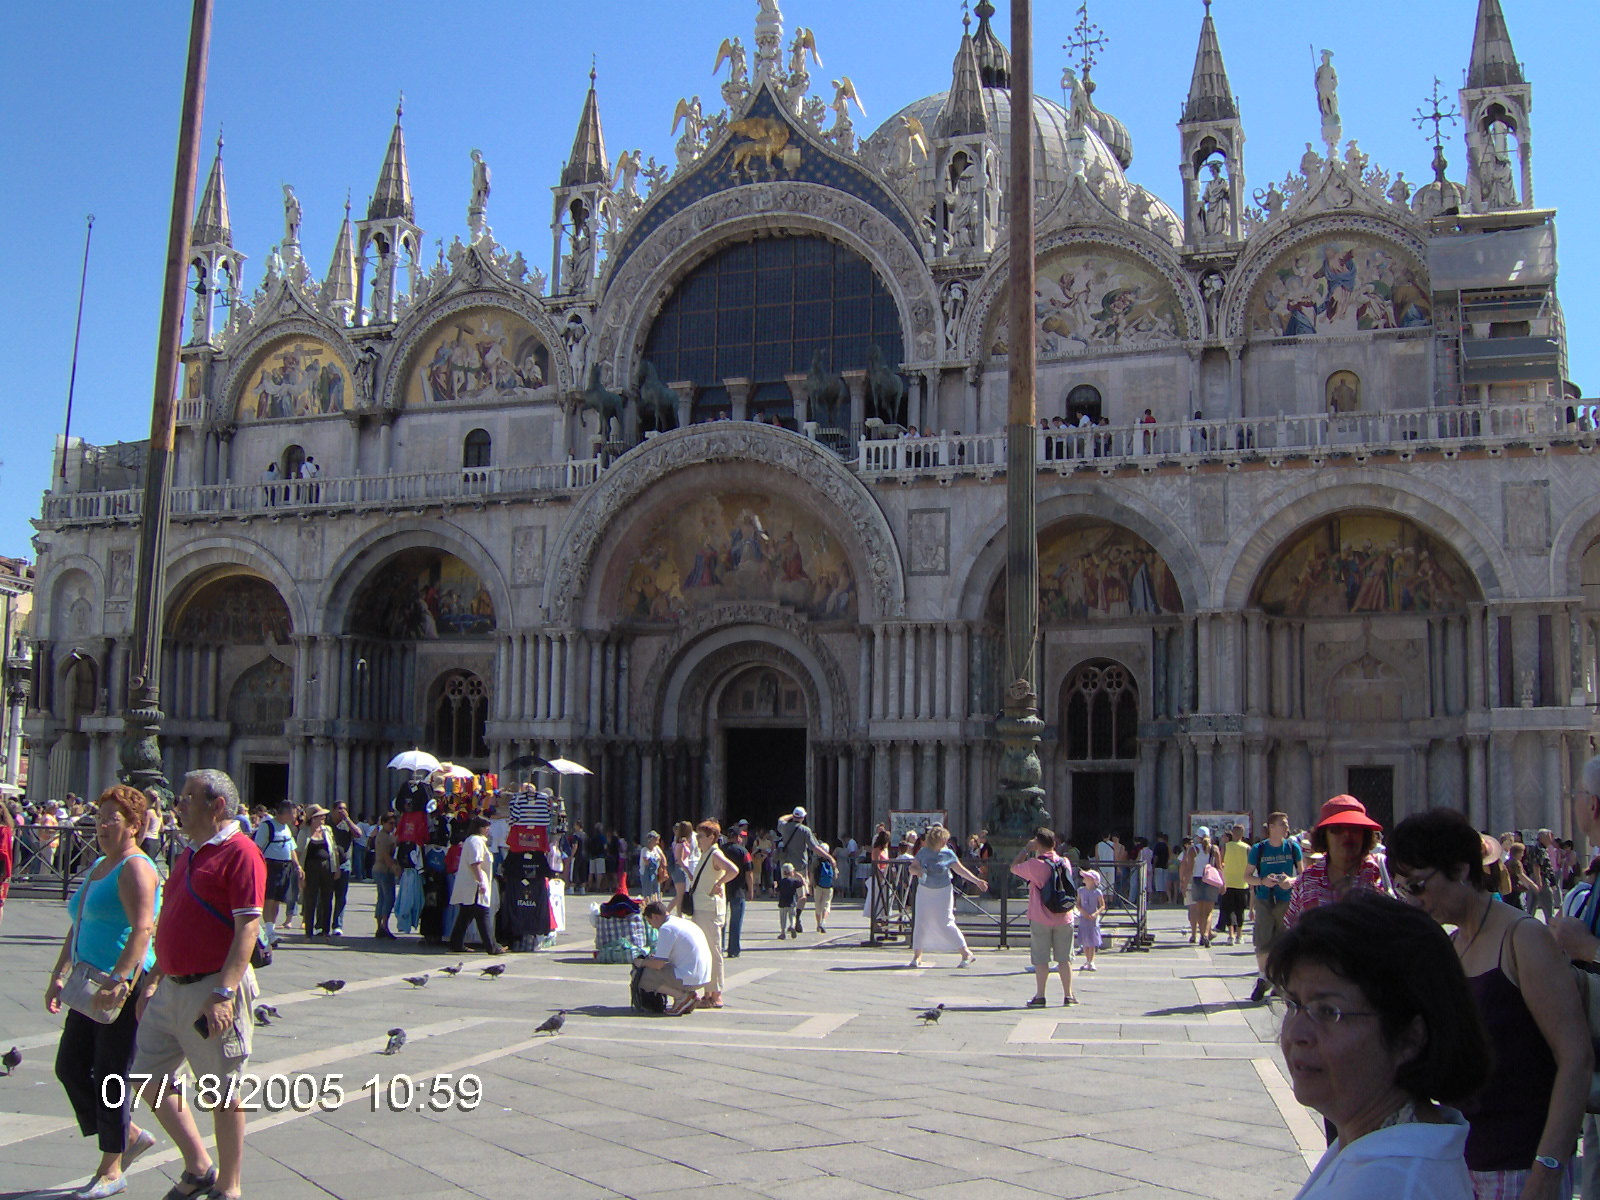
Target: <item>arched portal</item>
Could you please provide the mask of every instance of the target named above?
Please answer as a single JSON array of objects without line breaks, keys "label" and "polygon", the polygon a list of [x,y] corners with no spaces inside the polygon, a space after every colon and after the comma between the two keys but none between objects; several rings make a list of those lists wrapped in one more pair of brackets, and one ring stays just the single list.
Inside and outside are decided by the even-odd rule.
[{"label": "arched portal", "polygon": [[471,671],[453,669],[439,677],[432,686],[427,708],[428,718],[427,744],[438,757],[445,761],[477,760],[487,758],[489,752],[486,737],[489,703],[488,690],[482,678]]},{"label": "arched portal", "polygon": [[808,717],[804,687],[786,671],[764,664],[737,670],[717,689],[708,727],[714,740],[713,757],[721,769],[722,811],[734,820],[748,819],[754,828],[774,828],[779,816],[807,803],[807,739]]}]

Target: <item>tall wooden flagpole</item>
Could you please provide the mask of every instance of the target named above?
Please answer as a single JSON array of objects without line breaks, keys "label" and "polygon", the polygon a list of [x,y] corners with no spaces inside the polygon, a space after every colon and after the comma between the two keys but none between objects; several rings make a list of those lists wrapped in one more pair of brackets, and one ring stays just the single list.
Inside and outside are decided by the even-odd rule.
[{"label": "tall wooden flagpole", "polygon": [[998,792],[989,820],[991,840],[1005,862],[1045,818],[1038,746],[1043,723],[1038,715],[1034,678],[1038,615],[1038,561],[1036,499],[1035,376],[1036,329],[1033,303],[1035,278],[1034,179],[1031,0],[1011,0],[1010,130],[1008,204],[1008,303],[1007,532],[1005,656],[1006,681],[1003,715],[996,721],[996,732],[1003,744]]},{"label": "tall wooden flagpole", "polygon": [[158,740],[161,723],[159,667],[162,649],[165,582],[165,537],[170,497],[170,471],[174,443],[176,397],[190,233],[200,147],[213,0],[194,0],[192,13],[157,352],[149,452],[141,515],[131,668],[120,753],[121,778],[139,788],[155,788],[170,797],[170,786],[164,776]]}]

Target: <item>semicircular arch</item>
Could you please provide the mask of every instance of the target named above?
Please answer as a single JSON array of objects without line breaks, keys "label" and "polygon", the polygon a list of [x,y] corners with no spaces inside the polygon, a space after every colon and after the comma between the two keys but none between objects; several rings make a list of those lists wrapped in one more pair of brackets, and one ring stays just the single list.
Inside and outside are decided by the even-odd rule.
[{"label": "semicircular arch", "polygon": [[1258,506],[1259,520],[1235,534],[1223,549],[1215,575],[1211,607],[1240,611],[1249,604],[1264,570],[1294,534],[1320,519],[1344,512],[1364,511],[1407,520],[1436,537],[1463,561],[1484,599],[1513,599],[1517,594],[1514,572],[1495,536],[1455,498],[1416,480],[1369,468],[1349,472],[1347,478],[1331,487],[1315,478],[1287,489]]},{"label": "semicircular arch", "polygon": [[863,584],[862,601],[871,596],[871,615],[863,611],[863,619],[883,619],[901,614],[905,604],[905,574],[900,551],[886,517],[868,488],[830,452],[804,436],[773,426],[732,421],[722,425],[675,430],[658,435],[625,454],[582,497],[559,533],[544,591],[544,606],[554,622],[572,622],[585,602],[592,608],[600,600],[585,595],[601,552],[611,539],[619,518],[656,483],[684,469],[712,463],[760,464],[796,480],[824,508],[841,514],[843,532],[857,543],[856,579]]},{"label": "semicircular arch", "polygon": [[[1037,526],[1042,536],[1064,522],[1086,518],[1126,529],[1146,542],[1167,565],[1186,613],[1202,609],[1208,589],[1207,573],[1195,547],[1181,529],[1162,512],[1129,490],[1122,489],[1109,493],[1104,482],[1093,485],[1072,485],[1039,501]],[[981,620],[991,593],[1004,574],[1006,555],[1006,524],[1003,512],[991,518],[953,559],[973,564],[964,578],[953,579],[944,603],[947,610],[953,606],[963,620]]]},{"label": "semicircular arch", "polygon": [[349,545],[329,570],[315,608],[323,623],[322,633],[337,634],[347,631],[356,597],[378,569],[395,555],[408,550],[437,550],[456,556],[474,572],[489,596],[499,627],[508,627],[516,617],[511,592],[497,559],[479,539],[455,524],[441,520],[424,518],[410,522],[402,532],[384,528],[373,529]]},{"label": "semicircular arch", "polygon": [[[1249,339],[1255,316],[1255,299],[1270,269],[1295,252],[1332,239],[1342,242],[1371,241],[1388,244],[1403,268],[1415,273],[1421,296],[1428,296],[1427,249],[1417,234],[1384,218],[1363,213],[1321,214],[1278,230],[1257,245],[1247,247],[1246,255],[1239,268],[1232,273],[1223,299],[1224,325],[1229,339]],[[1355,267],[1357,282],[1363,282],[1360,270]],[[1393,288],[1395,279],[1384,285]],[[1282,335],[1260,334],[1269,337]]]},{"label": "semicircular arch", "polygon": [[940,317],[936,289],[917,249],[886,215],[863,200],[813,183],[779,182],[740,186],[696,201],[660,225],[641,243],[607,284],[605,297],[595,317],[595,351],[589,360],[607,367],[612,385],[630,378],[654,320],[671,292],[694,268],[724,246],[759,236],[819,235],[848,247],[868,263],[893,295],[903,329],[908,360],[932,359],[937,349]]},{"label": "semicircular arch", "polygon": [[251,382],[271,351],[299,339],[316,343],[330,351],[342,369],[340,384],[344,391],[339,411],[357,408],[361,399],[356,393],[359,358],[344,329],[303,312],[299,315],[267,324],[255,331],[230,359],[231,363],[225,379],[217,394],[222,397],[220,416],[224,421],[236,421]]},{"label": "semicircular arch", "polygon": [[[1097,249],[1132,261],[1152,271],[1171,291],[1179,307],[1185,327],[1174,331],[1173,341],[1181,341],[1204,329],[1201,301],[1196,286],[1168,247],[1146,231],[1128,226],[1068,225],[1040,239],[1035,252],[1036,265],[1081,248],[1084,252]],[[1009,252],[1002,248],[973,288],[973,297],[959,321],[956,355],[963,361],[988,357],[985,336],[995,306],[1005,297],[1009,274]]]},{"label": "semicircular arch", "polygon": [[167,589],[163,611],[168,614],[168,624],[180,614],[184,605],[204,586],[231,574],[255,575],[270,584],[288,609],[291,630],[306,632],[310,624],[303,594],[284,563],[259,543],[234,537],[212,537],[187,543],[169,564],[166,574]]},{"label": "semicircular arch", "polygon": [[397,408],[404,406],[407,380],[414,372],[417,353],[439,331],[441,326],[474,310],[498,310],[526,323],[543,345],[548,357],[545,385],[553,389],[551,398],[562,394],[578,384],[565,353],[561,352],[561,332],[544,307],[519,293],[490,286],[478,286],[451,293],[442,299],[425,303],[408,314],[396,331],[393,351],[387,357],[387,365],[377,391],[382,407]]},{"label": "semicircular arch", "polygon": [[1550,595],[1555,596],[1578,596],[1582,590],[1582,561],[1587,551],[1600,537],[1600,496],[1591,495],[1561,522],[1551,541],[1550,562]]}]

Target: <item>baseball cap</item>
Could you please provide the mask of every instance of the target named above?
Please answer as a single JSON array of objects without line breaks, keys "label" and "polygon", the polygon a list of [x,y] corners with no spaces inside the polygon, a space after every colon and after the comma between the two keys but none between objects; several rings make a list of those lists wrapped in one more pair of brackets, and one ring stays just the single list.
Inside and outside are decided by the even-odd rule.
[{"label": "baseball cap", "polygon": [[807,814],[805,808],[797,806],[793,811],[792,815],[797,818],[805,818]]}]

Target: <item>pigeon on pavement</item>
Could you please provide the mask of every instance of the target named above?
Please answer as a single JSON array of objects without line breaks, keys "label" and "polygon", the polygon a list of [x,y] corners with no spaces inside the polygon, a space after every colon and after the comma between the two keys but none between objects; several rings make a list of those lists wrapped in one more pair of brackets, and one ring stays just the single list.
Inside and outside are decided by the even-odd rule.
[{"label": "pigeon on pavement", "polygon": [[481,975],[491,978],[496,978],[505,972],[507,966],[503,963],[496,963],[481,969]]},{"label": "pigeon on pavement", "polygon": [[453,977],[459,974],[464,967],[464,963],[459,963],[452,967],[446,967],[442,968],[443,973]]},{"label": "pigeon on pavement", "polygon": [[560,1010],[542,1023],[536,1028],[535,1033],[544,1033],[557,1034],[561,1032],[565,1022],[565,1010]]},{"label": "pigeon on pavement", "polygon": [[253,1011],[255,1023],[259,1026],[270,1026],[273,1022],[272,1018],[281,1019],[281,1014],[274,1006],[267,1004],[258,1004]]},{"label": "pigeon on pavement", "polygon": [[388,1042],[382,1053],[386,1055],[392,1055],[398,1052],[406,1043],[406,1034],[403,1028],[397,1027],[388,1031]]},{"label": "pigeon on pavement", "polygon": [[342,989],[346,984],[344,980],[338,979],[332,979],[320,982],[316,986],[331,995]]},{"label": "pigeon on pavement", "polygon": [[418,988],[426,986],[429,979],[429,975],[425,973],[419,976],[409,976],[403,977],[403,980],[412,986]]},{"label": "pigeon on pavement", "polygon": [[923,1021],[925,1025],[935,1023],[939,1021],[946,1007],[943,1002],[932,1008],[924,1011],[918,1014],[919,1019]]},{"label": "pigeon on pavement", "polygon": [[18,1047],[14,1046],[0,1057],[0,1062],[5,1068],[5,1075],[10,1075],[23,1061],[22,1053]]}]

